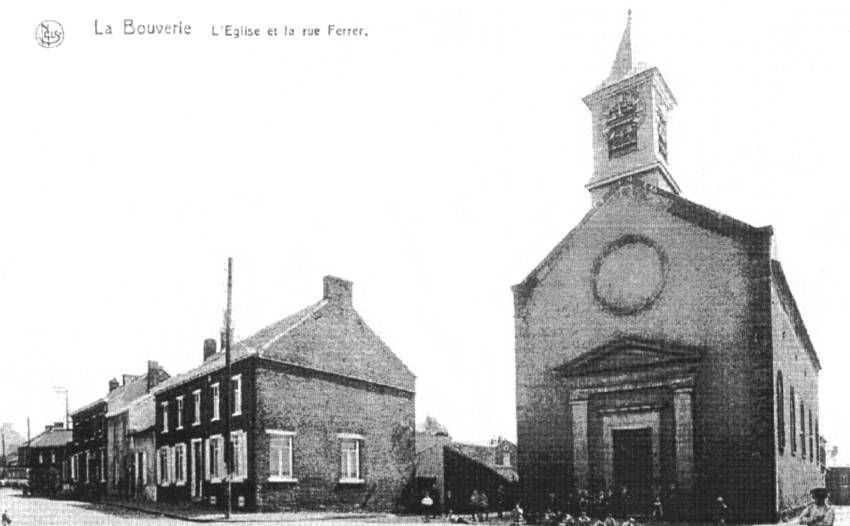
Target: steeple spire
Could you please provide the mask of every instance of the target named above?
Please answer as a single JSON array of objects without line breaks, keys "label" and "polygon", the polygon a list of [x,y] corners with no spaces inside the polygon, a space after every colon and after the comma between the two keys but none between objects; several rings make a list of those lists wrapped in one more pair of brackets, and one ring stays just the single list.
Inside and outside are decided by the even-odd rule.
[{"label": "steeple spire", "polygon": [[628,15],[627,24],[623,34],[608,78],[605,83],[614,83],[628,76],[632,69],[631,29],[631,9],[628,9]]}]

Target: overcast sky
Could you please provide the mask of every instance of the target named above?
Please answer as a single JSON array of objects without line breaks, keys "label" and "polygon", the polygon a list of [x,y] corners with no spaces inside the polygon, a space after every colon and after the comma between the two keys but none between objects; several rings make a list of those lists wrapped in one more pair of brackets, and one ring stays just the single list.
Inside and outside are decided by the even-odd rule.
[{"label": "overcast sky", "polygon": [[[175,375],[201,363],[203,339],[218,335],[225,301],[226,257],[234,257],[234,313],[236,337],[243,337],[319,299],[325,273],[353,280],[355,307],[417,376],[417,421],[433,414],[460,440],[481,441],[500,435],[515,438],[513,309],[511,290],[588,211],[591,199],[584,187],[592,172],[590,113],[580,100],[607,76],[631,6],[634,59],[658,66],[681,105],[669,117],[670,162],[683,196],[757,226],[774,225],[780,258],[821,360],[821,431],[831,442],[850,449],[845,413],[848,232],[847,225],[850,11],[847,3],[635,2],[533,2],[429,0],[336,2],[301,0],[279,2],[7,2],[0,7],[0,236],[0,313],[4,372],[0,387],[0,417],[25,434],[28,414],[35,430],[63,417],[64,403],[52,387],[67,386],[72,410],[105,395],[109,378],[142,373],[151,358]],[[262,27],[365,26],[366,38],[214,39],[209,26],[228,24]],[[118,32],[128,16],[140,23],[182,23],[194,26],[189,37],[94,36],[94,19]],[[34,30],[42,19],[60,20],[67,34],[61,47],[45,50],[35,43]]]}]

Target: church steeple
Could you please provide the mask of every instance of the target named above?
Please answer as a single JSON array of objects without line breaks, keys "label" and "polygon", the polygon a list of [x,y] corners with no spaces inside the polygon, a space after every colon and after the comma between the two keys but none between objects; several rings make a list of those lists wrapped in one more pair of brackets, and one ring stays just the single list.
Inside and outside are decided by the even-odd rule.
[{"label": "church steeple", "polygon": [[632,60],[631,31],[631,10],[608,78],[583,100],[591,111],[593,124],[594,172],[586,187],[590,191],[594,203],[598,202],[612,186],[622,179],[629,178],[678,194],[680,190],[669,170],[667,159],[667,113],[676,106],[676,101],[657,68],[634,67]]},{"label": "church steeple", "polygon": [[614,83],[628,76],[632,69],[631,29],[631,10],[629,10],[627,24],[623,34],[608,78],[605,83]]}]

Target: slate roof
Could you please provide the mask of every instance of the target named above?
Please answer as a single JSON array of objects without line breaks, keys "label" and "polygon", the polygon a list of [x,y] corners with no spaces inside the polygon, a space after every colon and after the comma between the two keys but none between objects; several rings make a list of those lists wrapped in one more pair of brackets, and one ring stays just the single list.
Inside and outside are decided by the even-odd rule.
[{"label": "slate roof", "polygon": [[147,430],[155,426],[155,398],[152,394],[148,393],[132,402],[128,408],[128,433],[135,433]]},{"label": "slate roof", "polygon": [[771,270],[774,282],[777,288],[781,304],[791,320],[794,327],[795,332],[801,340],[806,350],[813,362],[817,370],[821,370],[821,365],[804,323],[785,276],[780,262],[776,260],[771,260]]},{"label": "slate roof", "polygon": [[43,432],[32,439],[29,448],[35,448],[58,447],[66,445],[72,441],[72,430],[62,429],[60,430],[52,430]]},{"label": "slate roof", "polygon": [[[410,392],[414,391],[414,376],[409,370],[365,323],[348,301],[324,298],[280,320],[233,344],[231,350],[231,364],[254,357],[382,385]],[[159,393],[221,369],[225,366],[225,353],[220,351],[208,358],[199,366],[162,382],[152,389],[152,393]],[[346,330],[357,331],[358,338],[350,339]]]},{"label": "slate roof", "polygon": [[147,373],[124,385],[120,386],[108,393],[106,397],[107,405],[107,418],[126,412],[132,402],[147,393]]}]

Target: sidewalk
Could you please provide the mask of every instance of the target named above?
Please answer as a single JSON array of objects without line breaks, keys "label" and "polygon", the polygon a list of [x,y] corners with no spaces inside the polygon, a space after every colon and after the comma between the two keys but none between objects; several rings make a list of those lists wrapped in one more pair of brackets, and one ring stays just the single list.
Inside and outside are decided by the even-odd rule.
[{"label": "sidewalk", "polygon": [[404,519],[395,515],[382,513],[304,511],[274,512],[245,512],[234,510],[230,520],[224,518],[223,511],[201,505],[181,503],[182,504],[142,501],[132,501],[107,499],[102,501],[103,504],[191,522],[204,523],[250,522],[266,523],[344,520],[361,520],[366,519],[379,522],[402,522]]}]

